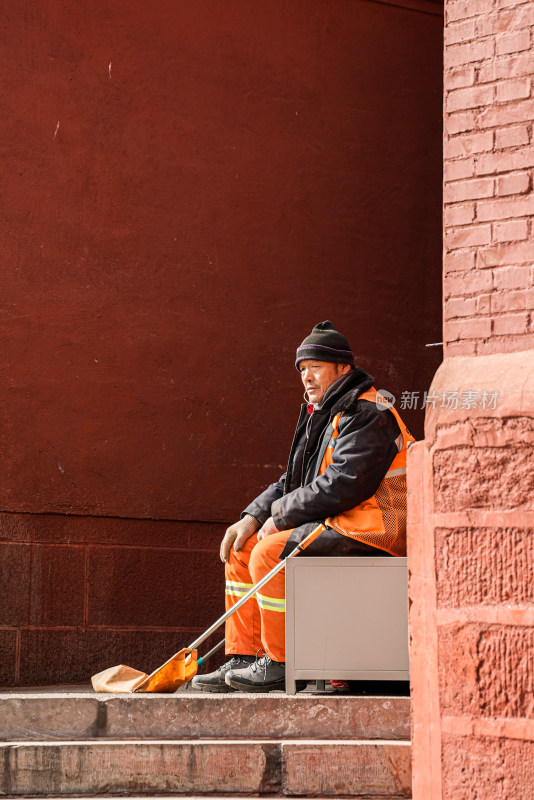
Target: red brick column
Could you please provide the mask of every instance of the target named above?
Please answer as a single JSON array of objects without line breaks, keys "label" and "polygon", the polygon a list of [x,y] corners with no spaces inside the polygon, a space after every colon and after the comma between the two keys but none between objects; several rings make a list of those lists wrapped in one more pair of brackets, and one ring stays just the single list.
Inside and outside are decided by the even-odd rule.
[{"label": "red brick column", "polygon": [[413,446],[409,454],[409,534],[414,763],[414,800],[445,798],[508,800],[530,797],[534,783],[534,558],[532,545],[534,478],[534,266],[532,170],[534,163],[533,130],[534,100],[532,96],[534,3],[509,0],[458,0],[445,3],[444,182],[444,327],[445,359],[431,385],[425,423],[425,440]]}]

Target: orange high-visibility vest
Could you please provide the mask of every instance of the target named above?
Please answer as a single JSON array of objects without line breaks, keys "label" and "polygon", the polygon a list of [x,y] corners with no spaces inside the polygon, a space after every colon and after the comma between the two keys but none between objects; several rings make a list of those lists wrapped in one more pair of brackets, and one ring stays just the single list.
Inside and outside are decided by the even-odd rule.
[{"label": "orange high-visibility vest", "polygon": [[[395,409],[372,387],[360,395],[358,399],[368,400],[391,410],[397,420],[401,433],[397,440],[402,439],[400,449],[374,495],[370,497],[352,509],[326,519],[326,524],[340,533],[385,551],[395,556],[406,556],[407,483],[406,482],[406,457],[408,444],[415,440],[406,427]],[[344,411],[332,418],[333,432],[321,464],[319,474],[324,474],[333,460],[335,441],[339,434],[339,424]]]}]

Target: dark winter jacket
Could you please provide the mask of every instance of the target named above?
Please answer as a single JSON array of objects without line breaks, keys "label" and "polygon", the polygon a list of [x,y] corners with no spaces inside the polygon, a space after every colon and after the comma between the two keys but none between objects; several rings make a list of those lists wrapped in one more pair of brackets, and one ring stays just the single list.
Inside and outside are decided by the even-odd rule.
[{"label": "dark winter jacket", "polygon": [[[255,499],[242,513],[253,515],[262,525],[271,515],[279,531],[296,528],[281,555],[285,555],[312,529],[308,523],[316,524],[358,505],[375,493],[398,452],[396,441],[400,434],[400,429],[394,416],[388,409],[380,409],[371,401],[358,399],[360,394],[373,386],[373,377],[358,367],[333,384],[327,391],[321,404],[310,415],[306,404],[302,405],[290,453],[286,472]],[[318,475],[324,454],[332,434],[331,420],[342,411],[338,437],[335,443],[333,462],[325,474]],[[323,539],[321,555],[325,549],[328,537],[322,534],[317,541]],[[345,539],[339,535],[331,539]]]}]

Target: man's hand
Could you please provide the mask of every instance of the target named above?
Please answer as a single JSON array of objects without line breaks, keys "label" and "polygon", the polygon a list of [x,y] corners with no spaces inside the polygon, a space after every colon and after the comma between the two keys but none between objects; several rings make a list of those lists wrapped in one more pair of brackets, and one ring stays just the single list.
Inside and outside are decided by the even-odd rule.
[{"label": "man's hand", "polygon": [[272,517],[270,517],[264,524],[258,532],[257,537],[258,541],[260,541],[264,538],[272,534],[279,532],[278,528],[276,526]]},{"label": "man's hand", "polygon": [[242,549],[245,542],[257,531],[260,526],[256,519],[247,513],[243,518],[229,527],[226,532],[220,547],[220,557],[223,562],[227,562],[229,557],[231,547],[234,545],[234,550],[237,552]]}]

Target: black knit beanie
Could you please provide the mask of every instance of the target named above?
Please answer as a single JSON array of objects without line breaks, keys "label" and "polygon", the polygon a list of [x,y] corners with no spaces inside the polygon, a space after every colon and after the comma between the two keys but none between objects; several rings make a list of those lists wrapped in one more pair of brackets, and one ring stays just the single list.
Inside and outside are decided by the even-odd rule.
[{"label": "black knit beanie", "polygon": [[354,365],[354,355],[347,340],[335,327],[331,321],[327,320],[316,325],[310,335],[306,337],[297,349],[295,365],[298,371],[300,361],[310,359],[341,364],[347,364]]}]

